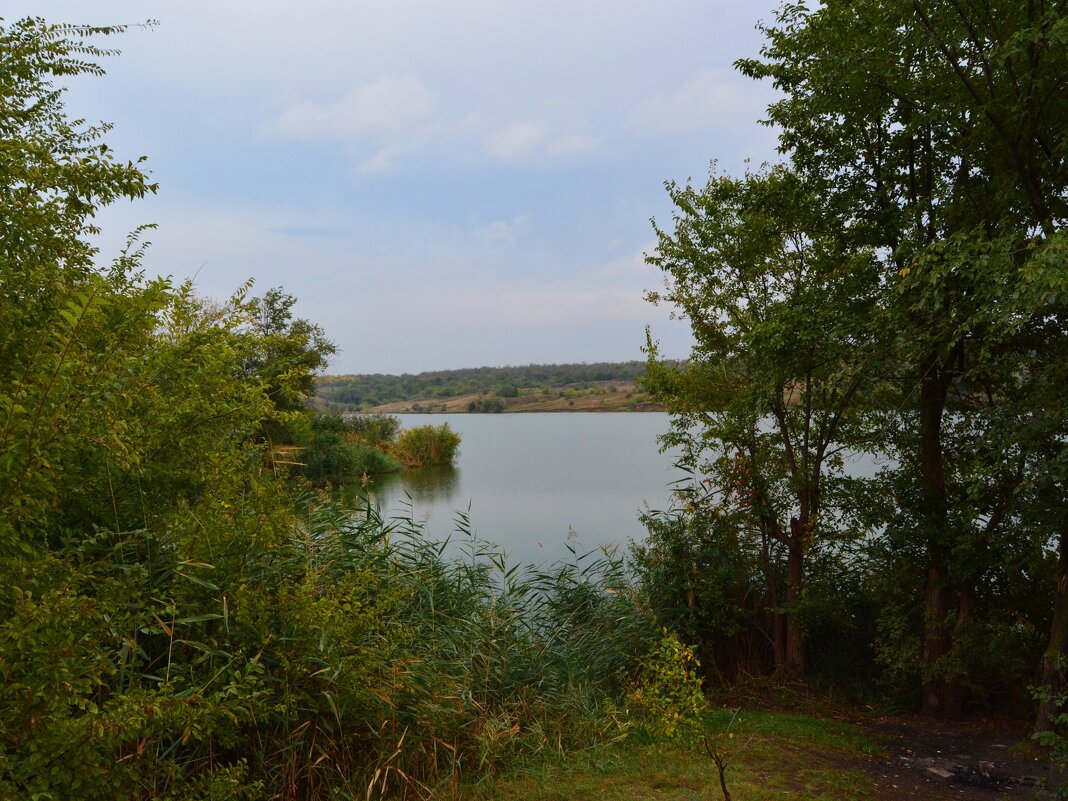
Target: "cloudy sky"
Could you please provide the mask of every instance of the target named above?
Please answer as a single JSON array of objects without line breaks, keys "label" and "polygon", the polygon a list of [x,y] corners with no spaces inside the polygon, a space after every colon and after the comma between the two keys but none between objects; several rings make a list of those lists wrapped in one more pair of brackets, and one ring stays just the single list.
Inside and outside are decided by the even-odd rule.
[{"label": "cloudy sky", "polygon": [[110,209],[101,215],[105,248],[113,253],[129,229],[154,222],[149,267],[179,280],[193,274],[202,293],[222,298],[251,276],[258,292],[280,285],[299,298],[298,313],[321,324],[341,349],[330,372],[405,372],[487,365],[639,359],[647,323],[669,356],[682,356],[690,346],[686,326],[643,301],[643,290],[659,287],[659,275],[642,260],[654,243],[649,219],[670,220],[663,181],[706,180],[713,159],[728,173],[775,157],[774,133],[758,124],[772,91],[733,72],[733,60],[759,52],[758,20],[771,21],[776,3],[765,0],[325,0],[236,2],[100,0],[90,3],[6,0],[6,20],[34,13],[53,21],[104,24],[160,20],[154,30],[133,30],[106,43],[124,52],[107,63],[108,77],[76,79],[67,100],[73,113],[116,125],[108,140],[125,158],[144,154],[161,191],[152,199]]}]

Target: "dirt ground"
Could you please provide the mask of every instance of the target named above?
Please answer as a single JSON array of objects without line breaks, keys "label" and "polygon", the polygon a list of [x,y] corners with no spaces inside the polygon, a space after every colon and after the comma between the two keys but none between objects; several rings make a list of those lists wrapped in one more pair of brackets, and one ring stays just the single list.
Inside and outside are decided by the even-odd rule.
[{"label": "dirt ground", "polygon": [[1048,779],[1048,768],[1036,757],[1025,724],[999,721],[942,722],[916,717],[874,719],[862,725],[887,749],[883,756],[864,765],[862,769],[874,778],[878,799],[928,799],[932,801],[1012,799],[1033,799],[1038,785]]}]

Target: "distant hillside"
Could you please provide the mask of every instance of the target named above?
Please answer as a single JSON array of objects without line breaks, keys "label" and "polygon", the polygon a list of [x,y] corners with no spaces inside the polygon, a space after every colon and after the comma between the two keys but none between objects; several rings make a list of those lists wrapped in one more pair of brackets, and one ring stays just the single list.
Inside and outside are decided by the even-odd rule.
[{"label": "distant hillside", "polygon": [[396,375],[371,374],[320,377],[317,382],[318,396],[312,401],[320,409],[326,411],[445,412],[548,411],[623,411],[648,409],[648,398],[637,386],[645,371],[645,362],[633,361],[622,363],[609,363],[486,367]]}]

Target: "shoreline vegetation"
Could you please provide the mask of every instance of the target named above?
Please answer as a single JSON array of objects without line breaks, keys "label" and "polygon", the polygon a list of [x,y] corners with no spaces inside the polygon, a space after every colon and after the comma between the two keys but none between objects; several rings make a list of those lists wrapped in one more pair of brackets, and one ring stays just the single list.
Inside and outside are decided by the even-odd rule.
[{"label": "shoreline vegetation", "polygon": [[426,372],[418,374],[388,375],[379,374],[320,376],[316,382],[316,396],[309,402],[320,412],[388,414],[579,412],[629,412],[666,411],[666,406],[653,400],[642,384],[647,363],[635,362],[491,367]]},{"label": "shoreline vegetation", "polygon": [[294,444],[285,444],[272,447],[271,456],[275,466],[290,465],[294,472],[316,486],[366,483],[375,476],[395,472],[454,464],[462,438],[447,423],[439,426],[425,425],[402,430],[398,418],[389,415],[320,413],[309,409],[305,419],[291,438]]},{"label": "shoreline vegetation", "polygon": [[[99,43],[127,29],[0,21],[0,444],[0,799],[167,801],[417,799],[764,799],[773,794],[802,801],[979,798],[1006,784],[1018,799],[1047,773],[1046,798],[1068,799],[1068,419],[1063,413],[1068,361],[1068,169],[1068,22],[1061,8],[1008,2],[998,23],[959,5],[919,0],[910,4],[784,4],[761,60],[738,62],[742,73],[774,80],[783,97],[768,110],[797,173],[773,167],[699,188],[671,185],[674,230],[659,229],[655,265],[672,276],[661,299],[685,310],[699,341],[687,365],[661,361],[650,337],[646,364],[542,366],[318,379],[336,348],[317,324],[293,317],[295,299],[277,287],[255,298],[251,280],[220,301],[153,274],[142,227],[107,264],[91,238],[98,209],[157,192],[142,162],[119,159],[101,139],[109,129],[67,116],[64,94],[116,52]],[[451,460],[460,439],[447,425],[401,429],[396,417],[350,414],[407,403],[411,411],[522,411],[528,399],[564,411],[644,407],[647,391],[671,404],[672,429],[663,444],[683,447],[693,481],[676,482],[672,507],[640,515],[649,535],[625,554],[605,547],[549,565],[514,564],[457,512],[453,540],[433,542],[416,519],[384,519],[364,496],[353,506],[323,485],[379,470]],[[870,480],[846,474],[843,446],[895,459]],[[979,752],[980,738],[949,723],[966,716],[1014,722]],[[927,715],[922,725],[898,723],[908,710]],[[987,81],[968,82],[973,64],[987,70]],[[895,730],[901,752],[884,751]]]}]

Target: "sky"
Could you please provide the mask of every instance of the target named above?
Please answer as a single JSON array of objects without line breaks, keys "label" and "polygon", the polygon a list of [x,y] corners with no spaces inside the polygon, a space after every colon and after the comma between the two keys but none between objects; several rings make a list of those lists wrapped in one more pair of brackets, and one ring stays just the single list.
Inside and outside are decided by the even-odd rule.
[{"label": "sky", "polygon": [[666,357],[684,357],[692,344],[687,323],[644,301],[644,292],[662,286],[661,274],[643,260],[656,244],[650,218],[670,228],[671,208],[663,182],[706,181],[713,161],[720,172],[739,174],[746,164],[777,160],[775,132],[759,123],[774,92],[732,70],[735,59],[759,55],[758,21],[771,22],[778,3],[765,0],[326,0],[235,2],[116,0],[77,2],[5,0],[6,21],[30,14],[58,22],[111,24],[159,21],[102,42],[123,52],[106,61],[107,77],[79,77],[71,82],[66,100],[71,114],[115,125],[106,140],[125,159],[143,155],[160,192],[153,197],[100,212],[102,254],[114,255],[132,228],[154,222],[146,268],[179,281],[193,276],[201,294],[224,299],[251,277],[256,295],[278,285],[297,297],[296,314],[320,324],[339,349],[329,373],[400,373],[465,367],[641,359],[647,324]]}]

